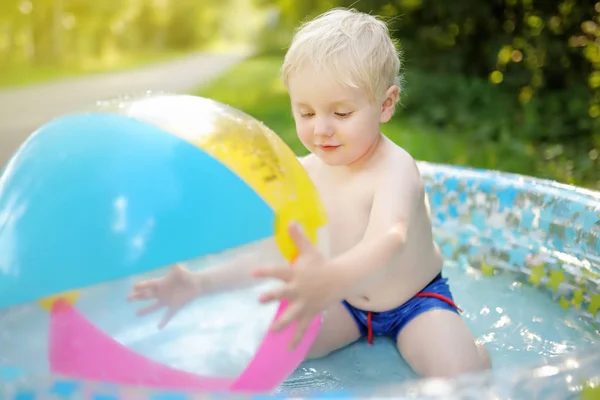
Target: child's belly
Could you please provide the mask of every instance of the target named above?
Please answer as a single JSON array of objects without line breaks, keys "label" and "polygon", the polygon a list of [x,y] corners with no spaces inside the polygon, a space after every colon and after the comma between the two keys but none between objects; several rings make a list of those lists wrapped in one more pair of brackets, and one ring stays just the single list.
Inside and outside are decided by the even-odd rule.
[{"label": "child's belly", "polygon": [[428,259],[422,257],[417,260],[408,260],[404,257],[400,257],[396,264],[398,266],[392,268],[371,284],[367,286],[357,294],[346,299],[347,302],[359,309],[378,312],[393,309],[401,305],[413,297],[425,287],[441,272],[443,261],[434,255]]}]

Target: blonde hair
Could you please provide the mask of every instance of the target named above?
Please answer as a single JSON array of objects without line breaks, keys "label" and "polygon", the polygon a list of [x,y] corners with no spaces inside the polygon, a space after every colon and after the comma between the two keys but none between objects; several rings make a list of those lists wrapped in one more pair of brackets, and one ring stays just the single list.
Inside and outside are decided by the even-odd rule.
[{"label": "blonde hair", "polygon": [[285,57],[281,70],[281,78],[287,88],[291,74],[305,67],[316,68],[318,72],[332,75],[339,83],[365,90],[373,101],[378,101],[392,85],[401,86],[400,70],[401,66],[400,54],[389,34],[389,30],[384,22],[373,16],[352,9],[334,8],[303,24],[296,31]]}]

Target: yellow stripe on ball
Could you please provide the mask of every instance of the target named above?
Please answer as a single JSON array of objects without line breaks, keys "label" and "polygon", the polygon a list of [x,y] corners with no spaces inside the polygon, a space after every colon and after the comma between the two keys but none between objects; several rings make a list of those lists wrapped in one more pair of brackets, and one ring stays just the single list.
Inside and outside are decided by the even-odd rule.
[{"label": "yellow stripe on ball", "polygon": [[275,221],[274,232],[276,241],[284,257],[291,262],[298,252],[289,236],[288,225],[293,220],[302,226],[307,237],[316,245],[318,228],[327,224],[326,211],[316,188],[305,170],[292,151],[280,137],[259,121],[249,118],[241,122],[224,118],[215,124],[213,134],[200,136],[188,140],[216,158],[237,174],[263,198],[275,212]]},{"label": "yellow stripe on ball", "polygon": [[66,300],[69,304],[73,305],[77,300],[79,296],[79,291],[70,291],[66,292],[56,295],[47,297],[42,299],[38,301],[41,307],[48,311],[51,311],[53,306],[57,301],[62,300]]},{"label": "yellow stripe on ball", "polygon": [[167,95],[152,99],[145,99],[132,104],[129,114],[153,124],[199,148],[221,162],[254,190],[271,208],[276,216],[273,229],[276,241],[284,257],[290,261],[296,256],[297,252],[289,235],[288,226],[291,221],[299,223],[312,242],[316,245],[317,237],[317,230],[327,224],[327,217],[317,189],[291,149],[279,136],[260,121],[241,111],[210,99],[185,95],[181,96]]}]

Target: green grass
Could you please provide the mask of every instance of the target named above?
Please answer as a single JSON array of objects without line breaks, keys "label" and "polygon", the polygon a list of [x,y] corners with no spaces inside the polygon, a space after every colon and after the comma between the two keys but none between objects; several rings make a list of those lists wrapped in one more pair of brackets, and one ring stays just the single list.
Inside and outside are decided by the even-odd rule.
[{"label": "green grass", "polygon": [[[549,164],[544,167],[544,160],[537,156],[533,147],[509,140],[499,143],[475,139],[467,132],[453,132],[448,129],[435,128],[424,123],[419,123],[405,116],[400,107],[393,119],[382,127],[382,132],[413,155],[418,160],[499,170],[561,180],[558,172],[553,170]],[[296,154],[301,155],[306,154],[306,150],[296,136],[287,94],[279,79],[279,70],[282,60],[281,56],[258,56],[249,59],[235,66],[217,79],[198,89],[195,94],[217,100],[237,108],[260,120],[280,135]]]},{"label": "green grass", "polygon": [[246,60],[235,66],[215,80],[200,88],[195,94],[209,98],[228,104],[241,110],[264,122],[267,126],[280,135],[296,154],[303,154],[307,152],[296,136],[293,119],[290,111],[289,100],[284,88],[279,79],[278,69],[281,62],[280,57],[257,57]]},{"label": "green grass", "polygon": [[129,54],[116,56],[110,61],[100,62],[102,61],[92,59],[78,60],[77,64],[65,65],[50,65],[8,64],[0,65],[0,88],[9,88],[26,86],[66,78],[90,75],[98,73],[119,71],[142,66],[158,62],[171,60],[183,56],[187,52],[171,51],[161,52],[149,52],[137,54]]}]

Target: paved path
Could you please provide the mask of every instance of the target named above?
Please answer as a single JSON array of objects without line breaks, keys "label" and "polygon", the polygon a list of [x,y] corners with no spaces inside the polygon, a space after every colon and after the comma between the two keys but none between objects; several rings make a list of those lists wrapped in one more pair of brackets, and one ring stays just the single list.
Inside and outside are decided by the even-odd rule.
[{"label": "paved path", "polygon": [[199,53],[176,60],[127,71],[90,76],[43,84],[22,88],[0,91],[0,170],[23,141],[38,127],[55,117],[91,104],[99,100],[127,94],[138,93],[148,90],[160,90],[185,93],[212,79],[246,57],[249,53],[223,54]]}]

